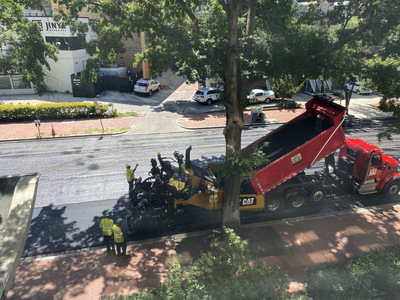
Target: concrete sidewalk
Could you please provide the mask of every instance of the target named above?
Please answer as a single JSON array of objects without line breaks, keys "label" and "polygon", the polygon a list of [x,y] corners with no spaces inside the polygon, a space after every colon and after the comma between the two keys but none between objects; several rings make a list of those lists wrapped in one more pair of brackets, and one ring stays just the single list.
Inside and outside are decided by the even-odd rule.
[{"label": "concrete sidewalk", "polygon": [[[183,265],[188,266],[199,256],[201,251],[207,251],[212,243],[213,232],[201,232],[190,235],[177,235],[165,241],[152,240],[129,244],[128,250],[129,258],[119,258],[114,255],[107,255],[103,249],[83,250],[66,254],[37,258],[28,258],[23,260],[17,270],[14,283],[8,295],[8,299],[77,299],[88,300],[124,294],[131,294],[152,287],[166,276],[168,263],[176,257]],[[291,292],[302,291],[306,280],[305,269],[326,262],[335,262],[350,258],[363,251],[396,243],[400,241],[400,205],[386,205],[377,210],[365,209],[351,212],[320,215],[306,220],[294,219],[243,226],[244,238],[248,240],[253,258],[264,260],[267,266],[279,266],[286,271],[291,279]]]}]

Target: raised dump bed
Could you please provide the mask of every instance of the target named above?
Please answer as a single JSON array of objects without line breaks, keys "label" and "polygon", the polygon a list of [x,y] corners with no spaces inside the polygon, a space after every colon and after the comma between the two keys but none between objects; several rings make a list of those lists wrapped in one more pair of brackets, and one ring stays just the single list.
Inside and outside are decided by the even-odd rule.
[{"label": "raised dump bed", "polygon": [[[265,195],[270,190],[313,165],[313,164],[329,155],[346,144],[344,134],[341,126],[343,118],[345,112],[345,108],[335,103],[320,97],[315,97],[306,103],[306,111],[297,117],[249,145],[243,149],[245,151],[260,145],[266,155],[267,161],[253,172],[254,176],[250,182],[257,193]],[[267,142],[268,146],[262,146]]]}]

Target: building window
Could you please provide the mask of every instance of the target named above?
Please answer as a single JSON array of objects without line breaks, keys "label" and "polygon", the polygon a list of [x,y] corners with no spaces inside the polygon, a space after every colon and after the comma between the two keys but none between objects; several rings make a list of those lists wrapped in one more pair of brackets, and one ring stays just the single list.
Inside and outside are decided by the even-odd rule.
[{"label": "building window", "polygon": [[0,76],[0,89],[12,89],[11,80],[10,82],[10,77],[8,76]]},{"label": "building window", "polygon": [[46,42],[55,45],[61,50],[75,50],[84,49],[84,39],[76,37],[46,37]]},{"label": "building window", "polygon": [[43,1],[44,9],[44,13],[46,17],[51,17],[53,16],[52,12],[52,8],[51,3],[50,1],[45,1],[47,0]]}]

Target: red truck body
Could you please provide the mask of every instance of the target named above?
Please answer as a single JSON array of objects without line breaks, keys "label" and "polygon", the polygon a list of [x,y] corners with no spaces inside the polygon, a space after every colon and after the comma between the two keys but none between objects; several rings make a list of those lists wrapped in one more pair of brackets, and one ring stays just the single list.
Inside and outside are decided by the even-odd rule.
[{"label": "red truck body", "polygon": [[[257,140],[243,149],[245,151],[257,146],[261,146],[268,160],[267,164],[253,171],[253,177],[250,182],[256,193],[264,195],[275,187],[279,185],[308,168],[318,161],[328,156],[332,153],[346,145],[346,140],[341,126],[344,115],[346,109],[343,107],[323,98],[315,97],[307,102],[305,112],[263,137]],[[262,146],[267,142],[269,146]]]}]

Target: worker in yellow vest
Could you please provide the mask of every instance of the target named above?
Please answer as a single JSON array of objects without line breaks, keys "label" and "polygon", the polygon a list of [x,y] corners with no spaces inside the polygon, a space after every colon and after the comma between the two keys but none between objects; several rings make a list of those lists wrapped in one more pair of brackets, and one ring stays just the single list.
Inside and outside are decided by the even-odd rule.
[{"label": "worker in yellow vest", "polygon": [[112,234],[113,236],[113,232],[112,230],[114,223],[112,219],[111,218],[111,214],[108,210],[105,214],[105,218],[102,219],[100,223],[100,227],[102,231],[102,233],[104,240],[104,244],[106,245],[107,249],[107,253],[110,254],[111,252],[111,247],[114,248]]},{"label": "worker in yellow vest", "polygon": [[177,191],[180,192],[185,188],[185,182],[181,181],[178,173],[174,173],[172,178],[170,178],[169,183],[171,185],[175,187],[176,187]]},{"label": "worker in yellow vest", "polygon": [[[124,239],[124,235],[122,229],[123,218],[119,218],[113,226],[114,243],[115,243],[117,249],[117,255],[120,257],[128,257],[130,256],[126,255],[126,247],[127,249],[126,243]],[[121,250],[122,248],[122,252],[121,254]]]},{"label": "worker in yellow vest", "polygon": [[136,170],[138,166],[138,164],[136,164],[135,168],[132,170],[130,165],[128,164],[126,164],[126,176],[129,187],[129,194],[133,189],[133,185],[134,173]]}]

